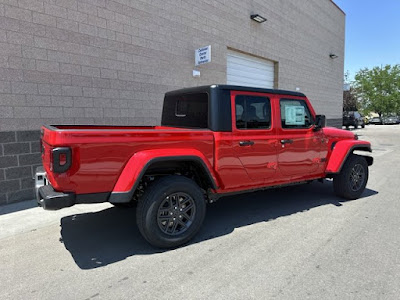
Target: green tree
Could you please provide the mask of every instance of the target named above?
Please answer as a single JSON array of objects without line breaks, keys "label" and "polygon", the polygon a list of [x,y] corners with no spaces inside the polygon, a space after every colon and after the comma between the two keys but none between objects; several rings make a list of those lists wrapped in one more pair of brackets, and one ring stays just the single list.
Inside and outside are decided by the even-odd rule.
[{"label": "green tree", "polygon": [[355,76],[355,80],[353,84],[355,90],[363,111],[368,112],[372,111],[377,113],[381,116],[400,112],[400,65],[397,64],[393,66],[387,64],[383,67],[375,67],[371,69],[366,68],[359,71]]},{"label": "green tree", "polygon": [[351,88],[347,91],[343,91],[343,111],[357,111],[358,109],[357,98],[354,92],[354,90],[355,89]]},{"label": "green tree", "polygon": [[358,109],[357,98],[353,88],[350,83],[349,79],[350,75],[349,71],[346,71],[344,75],[344,80],[343,101],[343,111],[357,111]]}]

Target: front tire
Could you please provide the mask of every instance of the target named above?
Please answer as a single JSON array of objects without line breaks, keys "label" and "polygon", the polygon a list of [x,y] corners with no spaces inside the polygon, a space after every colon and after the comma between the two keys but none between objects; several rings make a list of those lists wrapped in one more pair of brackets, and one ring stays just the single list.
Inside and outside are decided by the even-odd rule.
[{"label": "front tire", "polygon": [[189,178],[181,176],[167,176],[157,180],[148,187],[142,197],[139,201],[137,209],[137,223],[139,230],[144,238],[153,246],[161,248],[172,248],[180,246],[192,239],[199,230],[203,222],[206,211],[206,203],[205,198],[201,190],[197,184]]},{"label": "front tire", "polygon": [[350,200],[353,200],[359,198],[365,189],[368,179],[369,174],[367,160],[363,157],[355,154],[351,154],[346,161],[340,173],[334,177],[333,184],[335,194],[340,197]]}]

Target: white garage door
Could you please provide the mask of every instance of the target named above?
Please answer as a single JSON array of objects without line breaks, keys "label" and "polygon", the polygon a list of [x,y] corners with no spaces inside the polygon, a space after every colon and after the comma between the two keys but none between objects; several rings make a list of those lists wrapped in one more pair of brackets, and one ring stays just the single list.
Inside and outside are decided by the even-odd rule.
[{"label": "white garage door", "polygon": [[274,88],[274,62],[229,50],[228,49],[227,60],[227,84],[234,85],[249,86],[263,88]]}]

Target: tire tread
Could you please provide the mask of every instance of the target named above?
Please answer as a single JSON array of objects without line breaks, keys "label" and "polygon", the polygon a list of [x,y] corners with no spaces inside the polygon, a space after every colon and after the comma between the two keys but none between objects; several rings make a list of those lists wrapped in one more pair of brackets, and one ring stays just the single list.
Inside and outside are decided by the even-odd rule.
[{"label": "tire tread", "polygon": [[[197,233],[200,228],[205,216],[205,209],[206,205],[203,193],[195,182],[188,178],[183,176],[172,175],[160,178],[148,186],[142,197],[139,200],[136,212],[137,224],[140,232],[147,242],[156,247],[161,248],[171,248],[179,246],[188,242]],[[204,199],[204,207],[197,207],[196,213],[200,214],[200,219],[196,228],[191,229],[191,232],[182,239],[176,238],[169,240],[161,239],[157,230],[159,228],[149,228],[146,218],[149,210],[158,198],[162,190],[166,190],[174,185],[188,185],[191,189],[190,193],[193,198]]]},{"label": "tire tread", "polygon": [[[351,154],[347,159],[342,168],[341,172],[334,177],[333,184],[335,194],[340,197],[350,200],[353,200],[359,198],[363,192],[367,183],[369,174],[368,173],[368,165],[364,157],[359,155]],[[365,182],[363,187],[358,191],[352,191],[348,184],[348,174],[356,163],[360,163],[363,164],[365,172]]]}]

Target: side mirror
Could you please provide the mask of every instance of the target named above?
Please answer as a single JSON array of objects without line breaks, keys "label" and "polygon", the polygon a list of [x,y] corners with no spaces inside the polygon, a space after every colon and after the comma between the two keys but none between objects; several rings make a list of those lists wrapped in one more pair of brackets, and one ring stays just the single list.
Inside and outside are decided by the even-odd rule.
[{"label": "side mirror", "polygon": [[326,125],[326,119],[325,115],[316,115],[314,131],[317,131],[325,127]]}]

